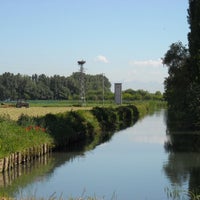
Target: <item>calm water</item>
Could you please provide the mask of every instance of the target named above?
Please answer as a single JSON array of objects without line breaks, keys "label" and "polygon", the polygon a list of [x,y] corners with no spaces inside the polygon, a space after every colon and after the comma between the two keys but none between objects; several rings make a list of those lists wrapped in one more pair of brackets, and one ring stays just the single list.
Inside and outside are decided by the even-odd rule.
[{"label": "calm water", "polygon": [[166,191],[169,189],[170,191],[179,190],[183,191],[196,186],[200,185],[197,178],[195,180],[196,174],[200,174],[200,157],[196,152],[191,153],[183,152],[179,153],[175,152],[167,152],[163,146],[167,140],[166,134],[165,111],[161,110],[139,121],[132,127],[116,133],[109,142],[101,144],[91,151],[81,152],[80,151],[68,153],[56,153],[50,156],[45,157],[32,165],[18,169],[12,174],[7,173],[2,177],[0,177],[1,191],[3,190],[16,197],[33,195],[36,197],[49,197],[52,195],[57,198],[61,197],[67,199],[70,197],[93,196],[104,199],[133,200],[131,199],[142,200],[163,200],[168,199]]}]

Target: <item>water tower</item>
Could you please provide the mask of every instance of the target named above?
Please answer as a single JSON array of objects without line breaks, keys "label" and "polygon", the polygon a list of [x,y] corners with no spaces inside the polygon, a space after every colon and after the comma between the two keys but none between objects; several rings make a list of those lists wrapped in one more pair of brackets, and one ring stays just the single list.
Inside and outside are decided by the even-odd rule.
[{"label": "water tower", "polygon": [[80,98],[82,106],[84,103],[85,105],[85,92],[84,77],[84,69],[83,65],[87,62],[83,60],[82,60],[77,62],[78,64],[79,66],[80,64]]}]

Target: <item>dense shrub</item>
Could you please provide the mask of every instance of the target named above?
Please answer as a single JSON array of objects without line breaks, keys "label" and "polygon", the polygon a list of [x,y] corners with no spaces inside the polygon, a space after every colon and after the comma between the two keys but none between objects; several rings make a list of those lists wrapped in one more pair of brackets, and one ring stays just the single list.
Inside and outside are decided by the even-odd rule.
[{"label": "dense shrub", "polygon": [[139,117],[139,113],[137,109],[134,105],[131,105],[127,106],[121,106],[117,108],[117,110],[119,118],[119,127],[120,129],[123,128],[133,125],[137,120]]},{"label": "dense shrub", "polygon": [[31,117],[24,115],[21,116],[18,121],[18,124],[22,126],[32,125],[37,126],[44,127],[46,130],[54,140],[56,146],[60,148],[61,147],[65,147],[76,142],[85,141],[93,141],[91,140],[99,141],[103,141],[111,137],[114,131],[127,127],[131,125],[138,119],[139,115],[137,107],[132,105],[126,105],[128,106],[110,107],[95,107],[91,110],[85,110],[71,111],[63,113],[55,114],[48,114],[44,116],[40,117]]},{"label": "dense shrub", "polygon": [[48,114],[42,117],[38,117],[34,120],[38,122],[36,123],[41,125],[41,124],[46,128],[48,132],[54,139],[57,146],[65,146],[71,143],[72,143],[84,140],[92,140],[95,134],[96,133],[100,131],[100,129],[97,121],[91,113],[90,111],[83,111],[79,110],[81,111],[72,111],[63,113],[55,114]]},{"label": "dense shrub", "polygon": [[100,124],[102,131],[113,131],[117,129],[118,125],[118,118],[117,114],[116,109],[109,107],[111,108],[98,107],[94,107],[92,110],[93,115],[95,116]]}]

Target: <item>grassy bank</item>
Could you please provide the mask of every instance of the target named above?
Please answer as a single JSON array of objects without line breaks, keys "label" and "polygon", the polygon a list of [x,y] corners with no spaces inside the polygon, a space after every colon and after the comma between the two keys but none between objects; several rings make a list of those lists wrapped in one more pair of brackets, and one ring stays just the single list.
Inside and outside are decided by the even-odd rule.
[{"label": "grassy bank", "polygon": [[133,105],[127,105],[129,106],[106,107],[95,107],[90,110],[73,110],[66,112],[55,114],[50,113],[44,116],[33,117],[26,115],[22,115],[17,122],[20,126],[24,127],[31,126],[37,126],[44,127],[50,135],[54,140],[56,147],[65,147],[78,142],[83,141],[92,141],[95,139],[99,138],[103,141],[109,135],[115,131],[129,126],[133,124],[139,117],[139,113],[137,108]]},{"label": "grassy bank", "polygon": [[[132,125],[141,117],[157,107],[161,107],[159,103],[147,102],[143,103],[139,102],[134,105],[130,105],[107,107],[94,107],[89,110],[72,110],[60,113],[50,113],[40,116],[29,116],[23,113],[16,122],[3,116],[0,121],[0,158],[8,155],[14,152],[19,152],[34,146],[36,147],[42,144],[47,143],[51,145],[56,145],[56,147],[62,149],[66,147],[73,147],[77,145],[77,143],[81,153],[86,150],[90,150],[94,148],[99,144],[110,139],[115,132],[115,131],[123,129]],[[96,199],[91,197],[90,199]]]},{"label": "grassy bank", "polygon": [[0,120],[0,158],[2,158],[11,154],[11,153],[20,152],[28,148],[33,147],[37,147],[43,144],[46,144],[53,145],[53,141],[52,137],[48,134],[47,134],[45,129],[41,127],[37,126],[22,127],[17,124],[16,122],[4,117],[1,117]]},{"label": "grassy bank", "polygon": [[[61,113],[73,110],[73,111],[80,110],[89,110],[93,108],[94,107],[118,107],[111,102],[105,101],[103,106],[102,102],[94,102],[96,101],[87,102],[85,106],[81,107],[77,105],[79,102],[59,100],[33,100],[28,102],[30,106],[29,108],[21,107],[23,108],[16,108],[14,103],[11,107],[9,103],[7,103],[4,105],[0,105],[0,116],[9,116],[10,118],[11,119],[16,121],[22,114],[35,117],[39,116],[43,116],[50,113],[53,114]],[[137,106],[140,113],[140,115],[142,115],[146,113],[146,109],[157,106],[160,104],[163,106],[166,103],[162,101],[134,101],[129,104],[134,105],[136,105]],[[124,106],[128,105],[128,104],[124,104]]]},{"label": "grassy bank", "polygon": [[54,108],[57,112],[52,112],[46,108],[49,112],[41,115],[42,111],[42,108],[37,108],[37,114],[28,114],[23,111],[30,111],[30,108],[21,108],[23,109],[12,108],[23,112],[17,119],[15,116],[15,121],[6,116],[11,116],[13,112],[7,114],[0,118],[0,158],[4,157],[12,153],[21,151],[27,148],[38,146],[45,143],[51,145],[55,144],[58,147],[64,147],[69,146],[81,141],[85,141],[89,142],[89,145],[94,146],[98,143],[107,139],[116,131],[125,128],[134,124],[139,117],[143,116],[156,106],[158,106],[158,103],[147,102],[143,103],[137,101],[136,105],[128,105],[122,106],[85,108],[77,109],[72,107],[64,109]]}]

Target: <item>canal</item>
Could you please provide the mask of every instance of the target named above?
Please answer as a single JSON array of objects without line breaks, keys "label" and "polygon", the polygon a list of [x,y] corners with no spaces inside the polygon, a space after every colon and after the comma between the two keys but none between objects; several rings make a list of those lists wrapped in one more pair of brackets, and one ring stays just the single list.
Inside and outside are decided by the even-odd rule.
[{"label": "canal", "polygon": [[[167,132],[165,110],[161,110],[140,120],[133,126],[124,130],[115,133],[110,140],[97,146],[92,150],[83,151],[78,149],[70,152],[55,153],[45,156],[31,164],[25,166],[21,166],[11,171],[0,175],[0,191],[18,198],[23,197],[48,198],[53,197],[57,199],[61,198],[64,199],[93,196],[99,199],[108,199],[129,200],[133,199],[140,200],[155,200],[176,199],[180,195],[184,195],[184,199],[188,199],[187,194],[188,187],[191,191],[199,186],[200,179],[194,177],[200,177],[200,157],[197,152],[179,151],[168,151],[165,144],[168,140],[166,133]],[[169,198],[170,194],[174,197]]]}]

